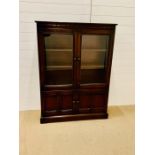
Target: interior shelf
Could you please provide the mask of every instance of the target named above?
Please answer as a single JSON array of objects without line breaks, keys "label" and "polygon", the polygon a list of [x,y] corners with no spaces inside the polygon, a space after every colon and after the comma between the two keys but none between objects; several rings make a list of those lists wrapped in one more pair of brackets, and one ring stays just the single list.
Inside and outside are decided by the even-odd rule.
[{"label": "interior shelf", "polygon": [[72,66],[69,66],[65,65],[67,66],[63,65],[61,66],[59,65],[57,66],[48,66],[47,65],[46,70],[71,70],[72,68]]},{"label": "interior shelf", "polygon": [[[48,66],[47,65],[46,70],[71,70],[72,68],[72,66],[64,66],[66,65],[60,66],[61,65],[57,66]],[[104,69],[104,66],[102,65],[84,65],[86,66],[81,66],[81,69]]]},{"label": "interior shelf", "polygon": [[88,65],[84,66],[81,66],[81,69],[104,69],[104,66],[102,65]]},{"label": "interior shelf", "polygon": [[[62,52],[66,51],[70,52],[74,50],[72,49],[46,49],[47,52]],[[87,52],[95,52],[93,51],[98,52],[107,52],[108,49],[82,49],[82,51]]]},{"label": "interior shelf", "polygon": [[57,52],[61,51],[63,52],[66,51],[70,51],[70,52],[74,50],[72,49],[55,49],[57,48],[53,49],[49,48],[51,49],[44,49],[47,51],[55,52],[59,51]]}]

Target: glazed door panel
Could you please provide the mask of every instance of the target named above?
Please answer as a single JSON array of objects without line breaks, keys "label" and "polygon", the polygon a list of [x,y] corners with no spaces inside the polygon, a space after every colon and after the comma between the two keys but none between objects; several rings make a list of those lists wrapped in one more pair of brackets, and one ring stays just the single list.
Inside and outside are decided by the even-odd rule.
[{"label": "glazed door panel", "polygon": [[81,56],[81,71],[80,80],[81,84],[86,84],[91,83],[89,84],[99,83],[103,83],[105,82],[106,66],[109,44],[109,35],[88,34],[83,34],[82,37]]},{"label": "glazed door panel", "polygon": [[73,82],[73,78],[72,74],[73,68],[73,36],[74,35],[70,34],[51,33],[48,35],[44,35],[45,55],[45,85],[63,85],[72,84]]}]

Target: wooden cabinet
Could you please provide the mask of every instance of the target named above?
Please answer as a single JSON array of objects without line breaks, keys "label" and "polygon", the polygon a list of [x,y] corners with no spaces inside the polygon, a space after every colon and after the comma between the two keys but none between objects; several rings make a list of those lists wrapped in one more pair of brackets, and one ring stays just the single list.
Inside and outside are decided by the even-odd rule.
[{"label": "wooden cabinet", "polygon": [[40,82],[41,106],[41,123],[45,123],[57,121],[75,120],[84,119],[107,118],[108,116],[107,110],[108,96],[110,77],[111,65],[112,61],[114,38],[115,28],[116,24],[107,24],[73,23],[47,22],[37,22],[38,46],[39,60]]}]

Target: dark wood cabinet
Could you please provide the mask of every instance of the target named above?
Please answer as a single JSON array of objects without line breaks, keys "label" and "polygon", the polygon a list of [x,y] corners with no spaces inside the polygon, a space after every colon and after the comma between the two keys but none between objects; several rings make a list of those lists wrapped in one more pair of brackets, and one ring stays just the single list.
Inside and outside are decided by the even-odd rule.
[{"label": "dark wood cabinet", "polygon": [[46,22],[42,22],[38,21],[37,24],[39,62],[40,82],[41,106],[41,123],[45,123],[59,121],[75,120],[84,119],[107,118],[108,116],[107,110],[110,75],[112,59],[115,29],[116,24],[74,23]]}]

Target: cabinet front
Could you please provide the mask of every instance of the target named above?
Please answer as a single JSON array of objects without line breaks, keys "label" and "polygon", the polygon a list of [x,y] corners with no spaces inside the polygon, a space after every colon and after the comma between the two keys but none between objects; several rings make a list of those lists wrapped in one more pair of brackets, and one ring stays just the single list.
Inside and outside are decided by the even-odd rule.
[{"label": "cabinet front", "polygon": [[41,122],[50,122],[53,120],[69,119],[88,118],[108,118],[107,107],[109,84],[110,73],[112,57],[113,42],[114,36],[114,25],[108,24],[78,24],[76,23],[38,22],[37,29],[38,27],[38,37],[39,57],[40,77],[41,99]]}]

